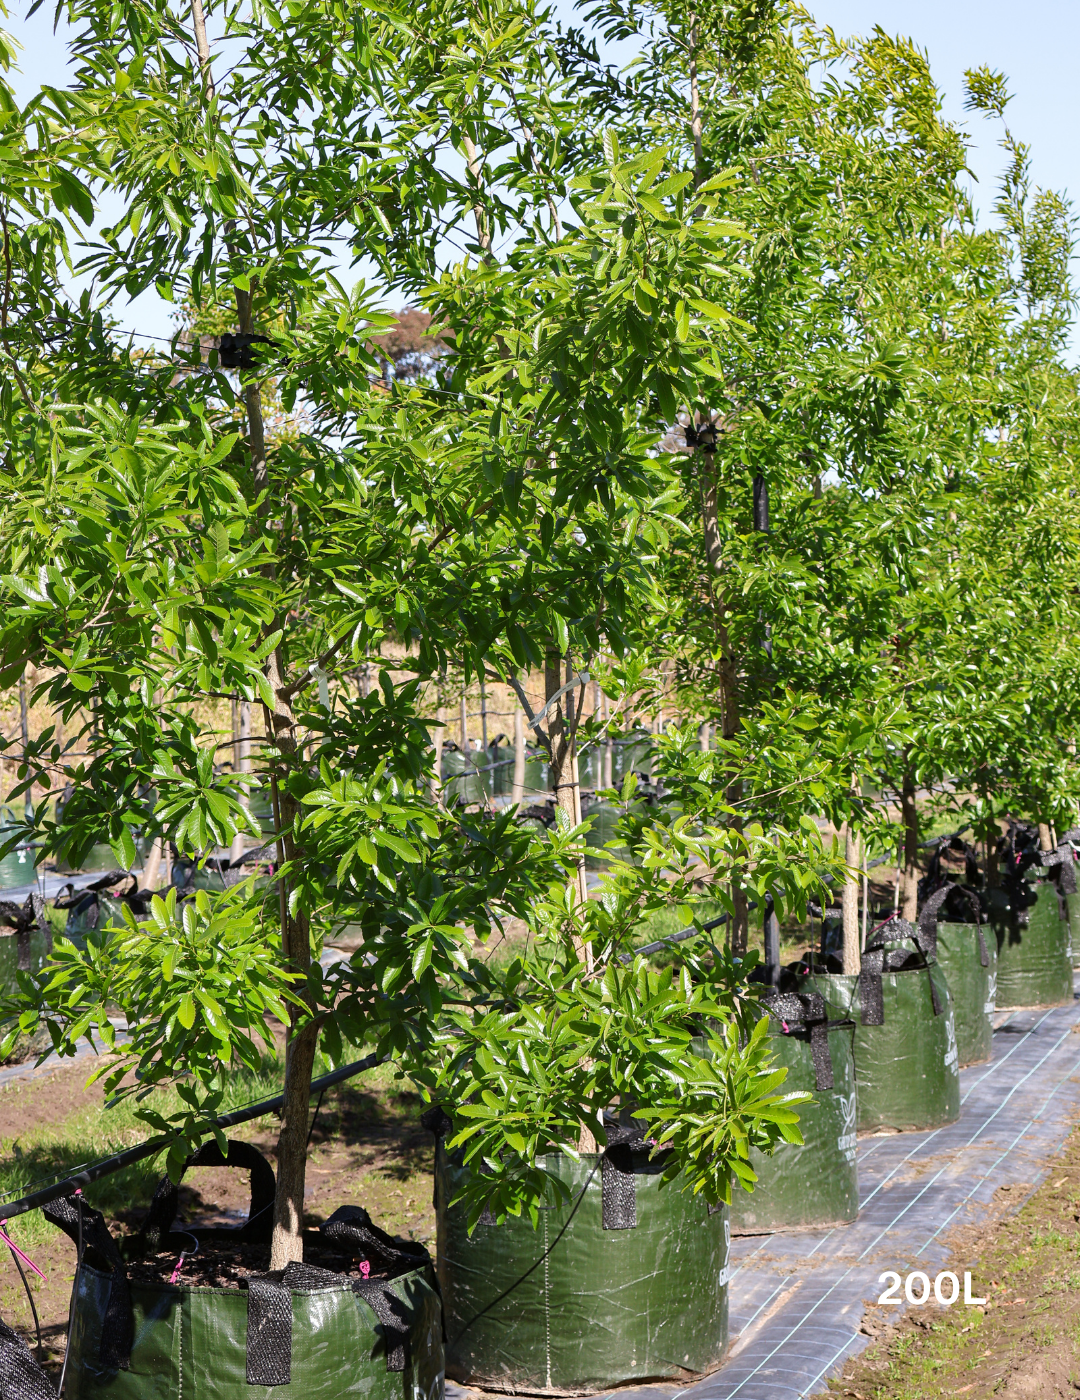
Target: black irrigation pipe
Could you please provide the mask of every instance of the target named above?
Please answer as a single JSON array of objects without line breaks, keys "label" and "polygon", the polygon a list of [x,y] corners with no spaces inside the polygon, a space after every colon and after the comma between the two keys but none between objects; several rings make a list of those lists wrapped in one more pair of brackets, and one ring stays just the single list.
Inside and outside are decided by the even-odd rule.
[{"label": "black irrigation pipe", "polygon": [[[73,1192],[76,1188],[84,1189],[94,1181],[156,1154],[169,1146],[169,1139],[158,1137],[93,1164],[74,1175],[0,1207],[0,1213],[8,1220]],[[385,1061],[390,1057],[372,1054],[359,1061],[353,1062],[312,1081],[309,1092],[319,1093]],[[212,1120],[212,1126],[223,1129],[228,1128],[281,1108],[284,1101],[284,1093],[233,1111]]]}]

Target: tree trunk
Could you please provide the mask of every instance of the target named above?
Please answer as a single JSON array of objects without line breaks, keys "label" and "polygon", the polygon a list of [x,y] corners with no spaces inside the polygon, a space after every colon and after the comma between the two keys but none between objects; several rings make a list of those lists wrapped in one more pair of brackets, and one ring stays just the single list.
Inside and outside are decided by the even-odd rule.
[{"label": "tree trunk", "polygon": [[520,806],[524,800],[526,754],[524,716],[523,711],[517,705],[514,716],[514,760],[511,801],[514,805]]},{"label": "tree trunk", "polygon": [[[577,778],[576,745],[576,725],[571,717],[576,713],[573,692],[569,691],[555,702],[549,715],[548,732],[551,747],[550,782],[555,799],[557,813],[561,813],[572,827],[580,823],[580,791]],[[549,704],[562,687],[562,656],[553,648],[548,648],[545,658],[545,704]],[[578,902],[588,900],[583,856],[570,882]],[[573,679],[571,658],[568,653],[565,659],[566,685]],[[579,946],[577,950],[587,965],[591,964],[591,949]]]},{"label": "tree trunk", "polygon": [[749,929],[749,913],[747,895],[738,869],[732,872],[731,883],[731,894],[733,913],[729,923],[730,930],[729,941],[731,952],[734,957],[743,957],[747,953]]},{"label": "tree trunk", "polygon": [[145,860],[140,881],[140,888],[150,890],[157,890],[160,877],[161,866],[163,855],[163,842],[161,837],[157,837],[152,843],[150,851]]},{"label": "tree trunk", "polygon": [[604,742],[601,759],[600,787],[606,791],[614,787],[613,767],[614,747],[608,727],[610,716],[609,702],[605,693],[601,690],[601,721],[604,727]]},{"label": "tree trunk", "polygon": [[[311,1077],[318,1032],[314,1025],[299,1026],[302,1019],[313,1008],[290,1006],[290,1023],[287,1034],[284,1098],[276,1155],[277,1183],[270,1268],[275,1271],[303,1258],[303,1211]],[[268,659],[267,675],[275,700],[274,712],[267,712],[267,732],[277,752],[275,757],[287,771],[298,760],[295,720],[287,693],[283,661],[279,648]],[[310,930],[307,916],[302,912],[290,916],[284,875],[279,873],[279,908],[284,959],[290,971],[306,976],[311,961]],[[280,784],[273,768],[270,781],[281,861],[295,862],[303,855],[296,845],[294,825],[300,807]]]},{"label": "tree trunk", "polygon": [[[20,727],[23,762],[27,763],[27,752],[29,745],[29,718],[26,676],[25,671],[20,675],[19,684]],[[25,821],[29,824],[33,822],[34,816],[33,789],[32,784],[27,790],[24,797],[24,813]]]},{"label": "tree trunk", "polygon": [[901,916],[910,922],[916,921],[918,910],[918,883],[921,876],[919,861],[919,826],[914,775],[909,770],[904,772],[901,796],[901,812],[903,832],[903,869],[901,883]]},{"label": "tree trunk", "polygon": [[1044,822],[1038,822],[1038,828],[1040,843],[1040,847],[1043,852],[1051,852],[1054,848],[1052,841],[1050,826]]},{"label": "tree trunk", "polygon": [[432,800],[441,806],[442,802],[441,790],[442,784],[442,756],[444,741],[446,714],[446,707],[441,705],[437,708],[437,719],[439,723],[434,732],[433,739],[434,756],[433,761],[433,772],[431,790]]},{"label": "tree trunk", "polygon": [[[284,1099],[277,1153],[277,1182],[270,1270],[278,1270],[303,1257],[303,1210],[311,1075],[318,1035],[316,1027],[297,1028],[306,1008],[291,1006],[286,1051]],[[273,712],[266,715],[267,739],[277,751],[277,760],[287,769],[297,760],[297,744],[291,704],[286,698],[287,682],[283,653],[279,647],[268,658],[266,674],[275,699]],[[257,377],[244,377],[243,395],[248,423],[248,446],[254,498],[260,501],[259,520],[265,522],[271,511],[270,487],[260,389]],[[305,975],[310,961],[310,929],[304,913],[290,918],[283,875],[278,873],[279,903],[283,959],[290,969]],[[292,830],[298,804],[280,793],[276,771],[270,770],[280,860],[293,861],[298,855]],[[191,0],[193,23],[206,96],[209,101],[214,92],[202,0]],[[252,292],[236,287],[235,298],[240,334],[253,334]],[[232,226],[226,225],[226,238],[231,259],[235,252],[228,242]]]},{"label": "tree trunk", "polygon": [[[241,775],[250,771],[250,701],[243,699],[233,701],[235,715],[234,734],[234,772]],[[243,832],[237,832],[232,841],[230,851],[230,862],[235,865],[242,860],[245,849],[245,840]],[[246,794],[243,800],[245,809],[249,806]]]},{"label": "tree trunk", "polygon": [[858,974],[861,969],[861,944],[859,932],[859,887],[858,876],[850,872],[858,868],[860,843],[849,823],[844,826],[845,842],[845,861],[850,869],[842,887],[841,898],[843,937],[843,973],[848,974]]}]

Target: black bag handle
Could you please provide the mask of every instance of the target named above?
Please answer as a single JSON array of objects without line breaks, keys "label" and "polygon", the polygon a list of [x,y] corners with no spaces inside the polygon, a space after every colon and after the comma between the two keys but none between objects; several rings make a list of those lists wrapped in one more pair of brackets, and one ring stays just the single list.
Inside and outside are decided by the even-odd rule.
[{"label": "black bag handle", "polygon": [[[409,1354],[409,1314],[402,1301],[385,1281],[352,1279],[319,1267],[291,1261],[280,1276],[270,1275],[249,1280],[247,1294],[246,1380],[249,1385],[272,1387],[291,1384],[292,1334],[292,1291],[313,1292],[347,1288],[370,1307],[376,1318],[376,1332],[382,1338],[388,1373],[405,1372]],[[419,1245],[415,1265],[431,1264],[430,1255]]]},{"label": "black bag handle", "polygon": [[[269,1162],[253,1144],[229,1139],[227,1156],[222,1154],[215,1139],[210,1139],[185,1161],[180,1174],[180,1181],[189,1167],[204,1166],[229,1167],[250,1172],[251,1189],[248,1218],[245,1224],[229,1232],[237,1241],[267,1243],[273,1238],[273,1208],[276,1192],[275,1174]],[[131,1253],[135,1257],[160,1250],[173,1225],[177,1211],[179,1182],[175,1183],[166,1175],[159,1184],[146,1217],[132,1245]]]},{"label": "black bag handle", "polygon": [[[111,1273],[110,1291],[102,1328],[99,1356],[101,1365],[108,1370],[129,1369],[134,1335],[134,1323],[131,1298],[125,1265],[118,1246],[111,1234],[102,1214],[87,1204],[79,1192],[45,1204],[41,1209],[45,1218],[62,1230],[79,1246],[81,1241],[84,1253],[90,1252],[92,1267]],[[81,1255],[77,1260],[77,1274],[82,1264]]]},{"label": "black bag handle", "polygon": [[948,881],[932,894],[926,902],[919,916],[919,926],[924,938],[924,942],[932,936],[935,960],[936,958],[937,930],[941,907],[953,890],[959,890],[967,899],[973,910],[979,948],[981,966],[988,967],[989,963],[988,951],[981,925],[983,906],[978,894],[973,888]]},{"label": "black bag handle", "polygon": [[892,969],[891,962],[895,955],[888,950],[888,945],[903,941],[911,941],[922,958],[927,972],[934,1016],[941,1015],[943,1008],[930,969],[932,962],[936,960],[936,918],[931,929],[925,932],[912,926],[908,921],[898,916],[892,916],[874,930],[870,941],[863,950],[859,985],[862,1025],[884,1025],[883,973]]},{"label": "black bag handle", "polygon": [[807,1035],[815,1072],[815,1089],[820,1092],[834,1088],[834,1073],[828,1038],[828,1014],[824,997],[816,992],[798,993],[771,989],[761,995],[760,1000],[771,1016],[781,1021],[786,1035]]}]

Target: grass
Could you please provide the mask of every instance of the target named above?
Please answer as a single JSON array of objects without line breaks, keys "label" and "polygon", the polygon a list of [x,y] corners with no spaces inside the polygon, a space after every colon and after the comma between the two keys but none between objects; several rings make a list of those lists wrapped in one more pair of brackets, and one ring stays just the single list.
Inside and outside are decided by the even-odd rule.
[{"label": "grass", "polygon": [[[54,1124],[33,1129],[16,1139],[0,1135],[0,1200],[10,1200],[146,1140],[152,1134],[135,1116],[135,1102],[126,1099],[108,1108],[100,1102],[84,1108]],[[87,1201],[108,1216],[147,1205],[163,1173],[162,1153],[100,1179],[85,1190]],[[228,1078],[222,1110],[223,1114],[282,1092],[283,1066],[276,1057],[267,1056],[259,1072],[239,1071]],[[389,1097],[390,1101],[410,1095],[411,1086],[402,1087],[391,1064],[366,1072],[363,1082],[364,1092]],[[13,1237],[34,1244],[50,1236],[52,1229],[37,1210],[12,1221]],[[148,1102],[164,1116],[179,1109],[182,1103],[174,1087],[157,1091]],[[328,1072],[331,1067],[319,1056],[314,1067],[314,1078]],[[254,1122],[254,1127],[277,1124],[272,1114]],[[233,1129],[232,1136],[242,1136],[242,1130]],[[0,1091],[0,1118],[4,1092]]]},{"label": "grass", "polygon": [[[102,1102],[86,1107],[59,1123],[32,1130],[18,1138],[0,1137],[0,1195],[6,1201],[75,1172],[84,1166],[139,1144],[152,1134],[135,1116],[135,1102],[124,1100],[108,1108]],[[88,1202],[108,1216],[128,1207],[147,1205],[163,1172],[160,1153],[95,1182],[84,1192]],[[259,1074],[239,1073],[229,1078],[223,1108],[226,1112],[280,1092],[283,1076],[277,1062],[270,1060]],[[52,1229],[37,1210],[12,1221],[13,1237],[33,1244],[50,1237]],[[182,1106],[175,1088],[156,1091],[149,1101],[156,1110],[168,1115]]]}]

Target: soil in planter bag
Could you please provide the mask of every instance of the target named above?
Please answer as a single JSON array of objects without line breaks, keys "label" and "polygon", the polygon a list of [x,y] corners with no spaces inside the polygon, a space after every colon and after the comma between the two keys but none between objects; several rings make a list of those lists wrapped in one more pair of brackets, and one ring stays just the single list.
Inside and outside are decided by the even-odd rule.
[{"label": "soil in planter bag", "polygon": [[118,1246],[100,1214],[74,1195],[45,1206],[43,1214],[83,1246],[71,1335],[65,1400],[251,1400],[251,1396],[332,1400],[354,1395],[370,1400],[442,1400],[443,1352],[441,1313],[430,1258],[422,1246],[389,1237],[357,1206],[342,1207],[315,1232],[305,1233],[305,1262],[271,1274],[268,1269],[275,1177],[267,1161],[250,1144],[231,1142],[227,1159],[212,1141],[189,1159],[187,1165],[242,1167],[252,1172],[252,1199],[248,1222],[238,1229],[173,1229],[177,1188],[165,1178],[138,1235]]},{"label": "soil in planter bag", "polygon": [[444,1308],[448,1377],[499,1392],[564,1395],[588,1393],[629,1381],[666,1380],[687,1381],[719,1367],[727,1345],[729,1225],[726,1208],[711,1210],[702,1198],[682,1191],[677,1181],[659,1190],[663,1158],[651,1158],[640,1121],[608,1126],[608,1147],[602,1155],[585,1154],[577,1164],[557,1153],[542,1159],[543,1166],[567,1183],[571,1199],[540,1211],[540,1227],[534,1230],[529,1220],[511,1217],[499,1225],[482,1218],[469,1238],[464,1210],[451,1204],[466,1171],[458,1154],[449,1157],[442,1142],[453,1123],[439,1108],[424,1117],[436,1135],[435,1191],[438,1237],[438,1273]]},{"label": "soil in planter bag", "polygon": [[933,940],[925,940],[905,919],[893,918],[875,932],[862,955],[862,972],[857,975],[812,973],[801,979],[801,990],[820,992],[834,1017],[851,1016],[856,1022],[854,1043],[859,1131],[885,1127],[900,1130],[924,1130],[957,1121],[960,1111],[958,1058],[951,1000],[945,976],[935,962]]},{"label": "soil in planter bag", "polygon": [[988,915],[996,938],[998,957],[997,1006],[1002,1007],[1029,1007],[1067,1004],[1073,1002],[1072,943],[1067,897],[1077,889],[1071,851],[1042,852],[1038,848],[1036,834],[1016,823],[999,844],[999,860],[1002,871],[1001,888],[987,890]]},{"label": "soil in planter bag", "polygon": [[936,933],[936,960],[945,976],[952,1000],[958,1059],[960,1067],[988,1060],[992,1055],[993,1033],[991,1017],[995,1009],[997,974],[997,940],[990,928],[983,929],[982,901],[977,890],[947,881],[929,894],[918,919],[924,940]]},{"label": "soil in planter bag", "polygon": [[856,1088],[853,1048],[854,1021],[847,1019],[828,1021],[824,999],[819,995],[772,991],[761,998],[770,1015],[769,1047],[776,1066],[789,1070],[781,1092],[800,1091],[812,1092],[815,1102],[798,1108],[802,1146],[781,1142],[770,1156],[751,1148],[749,1164],[759,1179],[752,1193],[733,1186],[731,1212],[732,1233],[764,1233],[850,1223],[856,1219],[859,1205],[856,1157]]}]

